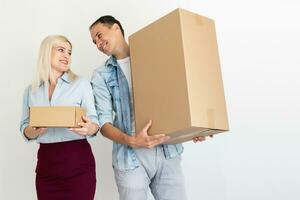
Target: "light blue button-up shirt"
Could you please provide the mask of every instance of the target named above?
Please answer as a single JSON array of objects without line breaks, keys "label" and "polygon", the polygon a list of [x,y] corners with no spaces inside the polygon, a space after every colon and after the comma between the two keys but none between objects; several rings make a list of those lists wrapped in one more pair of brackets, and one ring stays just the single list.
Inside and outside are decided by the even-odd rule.
[{"label": "light blue button-up shirt", "polygon": [[[29,108],[32,106],[76,106],[85,108],[87,117],[93,122],[99,125],[95,108],[94,99],[91,85],[89,81],[81,78],[77,78],[76,80],[72,81],[68,78],[68,73],[64,73],[58,80],[50,102],[48,95],[48,87],[45,87],[45,84],[41,84],[39,88],[35,91],[32,91],[31,85],[26,88],[24,93],[22,114],[20,126],[20,130],[26,141],[30,141],[24,136],[24,130],[29,124]],[[68,141],[74,140],[85,139],[86,137],[78,134],[74,132],[68,130],[68,128],[48,128],[46,132],[42,135],[36,138],[37,143],[52,143]]]},{"label": "light blue button-up shirt", "polygon": [[[128,83],[124,74],[114,57],[110,57],[106,62],[104,66],[96,69],[93,74],[92,81],[92,85],[95,98],[95,103],[99,121],[100,127],[107,123],[110,123],[124,132],[129,135],[134,135],[134,127],[132,127],[133,111],[129,96],[130,96],[129,91]],[[140,164],[133,149],[127,145],[114,142],[113,145],[113,157],[112,155],[113,166],[118,169],[124,171],[133,169],[139,166]],[[162,145],[165,157],[168,159],[178,156],[183,152],[183,148],[182,144],[178,144],[174,145]]]}]

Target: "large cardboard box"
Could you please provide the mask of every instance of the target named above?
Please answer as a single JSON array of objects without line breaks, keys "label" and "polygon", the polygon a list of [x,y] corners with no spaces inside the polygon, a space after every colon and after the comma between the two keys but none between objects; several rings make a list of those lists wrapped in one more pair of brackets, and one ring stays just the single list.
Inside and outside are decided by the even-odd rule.
[{"label": "large cardboard box", "polygon": [[180,143],[190,140],[196,136],[204,136],[211,135],[229,130],[228,124],[226,107],[218,52],[214,22],[212,19],[181,9],[176,10],[154,22],[133,34],[129,38],[134,104],[136,127],[137,131],[142,129],[150,118],[154,121],[149,131],[149,135],[164,133],[170,135],[171,138],[168,143]]},{"label": "large cardboard box", "polygon": [[66,127],[64,128],[71,127],[79,127],[77,123],[82,122],[82,116],[84,116],[86,112],[84,108],[73,106],[54,106],[52,107],[30,107],[30,126],[35,127],[43,127],[52,128],[56,127],[59,128]]}]

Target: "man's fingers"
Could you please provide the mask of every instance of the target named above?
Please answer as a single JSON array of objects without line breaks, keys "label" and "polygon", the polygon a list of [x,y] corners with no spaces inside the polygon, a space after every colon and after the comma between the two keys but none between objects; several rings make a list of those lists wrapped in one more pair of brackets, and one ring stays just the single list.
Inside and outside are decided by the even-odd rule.
[{"label": "man's fingers", "polygon": [[194,143],[201,142],[206,140],[206,137],[204,136],[196,136],[198,137],[194,137],[193,140]]},{"label": "man's fingers", "polygon": [[159,143],[163,143],[169,140],[170,138],[170,136],[166,136],[163,138],[161,138]]},{"label": "man's fingers", "polygon": [[157,134],[155,135],[149,136],[150,139],[157,139],[162,138],[167,136],[164,134]]},{"label": "man's fingers", "polygon": [[166,136],[162,138],[159,138],[151,142],[150,148],[151,148],[162,143],[167,142],[165,141],[169,140],[170,137],[168,136]]},{"label": "man's fingers", "polygon": [[149,120],[149,121],[143,129],[143,130],[147,132],[147,131],[150,127],[152,124],[152,120]]},{"label": "man's fingers", "polygon": [[163,134],[158,135],[150,136],[149,135],[150,142],[154,144],[155,145],[162,143],[170,139],[170,136],[167,136]]},{"label": "man's fingers", "polygon": [[163,134],[161,134],[157,135],[149,136],[149,139],[153,141],[162,140],[169,139],[169,136],[167,136]]}]

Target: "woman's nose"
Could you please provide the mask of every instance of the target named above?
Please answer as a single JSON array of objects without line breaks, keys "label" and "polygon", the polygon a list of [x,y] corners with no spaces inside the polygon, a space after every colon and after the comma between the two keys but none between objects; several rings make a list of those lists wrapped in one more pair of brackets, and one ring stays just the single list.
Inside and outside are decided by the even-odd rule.
[{"label": "woman's nose", "polygon": [[63,56],[66,58],[70,58],[70,54],[67,52],[65,52]]}]

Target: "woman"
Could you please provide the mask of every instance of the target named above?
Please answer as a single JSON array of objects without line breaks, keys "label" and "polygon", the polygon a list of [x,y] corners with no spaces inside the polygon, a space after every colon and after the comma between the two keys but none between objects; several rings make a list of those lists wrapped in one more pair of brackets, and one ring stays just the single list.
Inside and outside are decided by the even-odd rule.
[{"label": "woman", "polygon": [[[69,40],[63,36],[56,35],[46,37],[43,41],[40,48],[37,67],[37,79],[29,86],[25,90],[23,102],[23,111],[20,130],[24,137],[27,141],[36,140],[40,145],[38,152],[38,158],[36,170],[36,185],[37,195],[39,200],[64,200],[68,199],[77,200],[91,200],[94,198],[96,182],[95,163],[94,157],[89,144],[85,138],[95,136],[99,129],[92,90],[90,83],[86,80],[77,77],[70,69],[72,46]],[[86,109],[86,116],[83,117],[83,123],[79,124],[81,128],[34,128],[29,126],[29,108],[32,106],[78,106]]]}]

